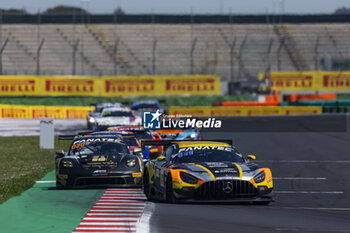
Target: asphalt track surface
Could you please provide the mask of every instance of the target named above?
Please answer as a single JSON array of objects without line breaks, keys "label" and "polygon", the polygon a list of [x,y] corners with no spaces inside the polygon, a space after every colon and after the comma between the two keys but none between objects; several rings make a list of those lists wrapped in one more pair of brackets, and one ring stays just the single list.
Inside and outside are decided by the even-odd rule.
[{"label": "asphalt track surface", "polygon": [[207,139],[231,138],[239,150],[244,154],[253,154],[257,156],[257,164],[271,168],[274,178],[274,182],[276,202],[266,206],[260,206],[240,203],[236,204],[224,204],[220,203],[212,204],[178,204],[152,203],[148,204],[150,232],[168,233],[183,232],[284,232],[350,232],[350,147],[350,134],[346,132],[331,133],[327,132],[312,133],[308,132],[276,132],[270,133],[256,132],[224,133],[212,133],[202,135]]},{"label": "asphalt track surface", "polygon": [[[244,154],[253,154],[257,156],[257,164],[271,168],[274,178],[274,182],[276,202],[266,206],[261,206],[241,203],[231,204],[224,203],[200,204],[170,204],[159,202],[147,202],[141,221],[136,232],[156,232],[160,233],[187,232],[298,232],[350,232],[350,155],[349,151],[350,139],[349,130],[342,132],[309,132],[273,132],[255,132],[251,130],[248,132],[203,133],[204,139],[232,139],[237,148]],[[69,133],[76,128],[84,127],[84,121],[78,121],[73,124],[65,122],[59,127],[58,133]],[[10,127],[9,123],[1,120],[2,126]],[[23,133],[28,135],[38,131],[36,127],[36,131]],[[21,121],[13,124],[13,125],[26,123]],[[278,128],[278,120],[275,126]],[[0,133],[6,132],[0,129]]]}]

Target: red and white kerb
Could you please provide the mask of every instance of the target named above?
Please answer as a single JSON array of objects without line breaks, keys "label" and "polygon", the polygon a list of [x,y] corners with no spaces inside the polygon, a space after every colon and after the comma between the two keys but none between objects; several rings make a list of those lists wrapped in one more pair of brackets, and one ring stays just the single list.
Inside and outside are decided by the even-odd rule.
[{"label": "red and white kerb", "polygon": [[142,190],[143,189],[107,189],[100,199],[85,216],[77,228],[72,232],[89,233],[103,233],[108,232],[125,233],[136,232],[136,226],[142,215],[145,205],[146,198]]}]

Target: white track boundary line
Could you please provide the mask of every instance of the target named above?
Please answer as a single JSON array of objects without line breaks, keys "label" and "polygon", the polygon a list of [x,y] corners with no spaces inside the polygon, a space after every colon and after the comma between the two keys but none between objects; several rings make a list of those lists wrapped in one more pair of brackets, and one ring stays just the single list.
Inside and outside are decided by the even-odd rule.
[{"label": "white track boundary line", "polygon": [[38,180],[40,181],[36,181],[36,183],[41,184],[52,183],[56,183],[56,181],[54,180]]},{"label": "white track boundary line", "polygon": [[325,177],[273,177],[273,180],[327,180],[327,178]]}]

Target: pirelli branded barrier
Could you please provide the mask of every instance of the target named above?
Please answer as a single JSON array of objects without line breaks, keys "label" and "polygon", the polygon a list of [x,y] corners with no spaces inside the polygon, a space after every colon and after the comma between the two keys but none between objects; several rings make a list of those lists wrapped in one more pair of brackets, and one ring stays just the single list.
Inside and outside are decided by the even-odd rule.
[{"label": "pirelli branded barrier", "polygon": [[[343,92],[347,93],[350,92],[350,72],[272,72],[270,76],[270,81],[271,89],[284,92],[306,92],[315,91],[328,92]],[[265,73],[259,73],[259,79],[262,80],[265,78]]]},{"label": "pirelli branded barrier", "polygon": [[220,94],[220,79],[218,76],[206,75],[186,75],[182,76],[107,76],[103,77],[71,76],[0,76],[0,96],[101,96],[105,97],[132,96],[147,96],[186,95],[213,95]]},{"label": "pirelli branded barrier", "polygon": [[38,119],[44,117],[59,119],[82,119],[87,117],[88,111],[92,111],[95,107],[65,106],[37,106],[15,105],[0,105],[0,118],[17,118]]},{"label": "pirelli branded barrier", "polygon": [[234,106],[230,107],[222,106],[215,107],[205,106],[200,106],[196,107],[169,107],[169,115],[190,115],[199,117],[218,116],[248,116],[271,115],[303,115],[322,114],[322,107],[318,106],[315,107],[311,106],[253,106],[245,107]]}]

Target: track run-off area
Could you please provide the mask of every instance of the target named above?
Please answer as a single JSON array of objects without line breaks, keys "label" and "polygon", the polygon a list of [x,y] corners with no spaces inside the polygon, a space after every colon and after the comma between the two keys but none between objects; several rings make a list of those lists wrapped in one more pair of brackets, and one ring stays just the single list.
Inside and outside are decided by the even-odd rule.
[{"label": "track run-off area", "polygon": [[349,149],[350,135],[348,130],[336,132],[327,131],[313,132],[306,130],[302,132],[285,131],[281,130],[272,132],[239,132],[203,133],[204,139],[232,139],[234,144],[244,155],[253,154],[257,157],[256,164],[271,168],[274,178],[274,184],[276,201],[268,206],[263,206],[240,203],[207,203],[185,204],[169,204],[160,202],[146,201],[140,189],[90,189],[56,190],[54,172],[48,174],[30,189],[0,205],[1,232],[60,232],[160,232],[275,232],[350,232],[350,156]]}]

